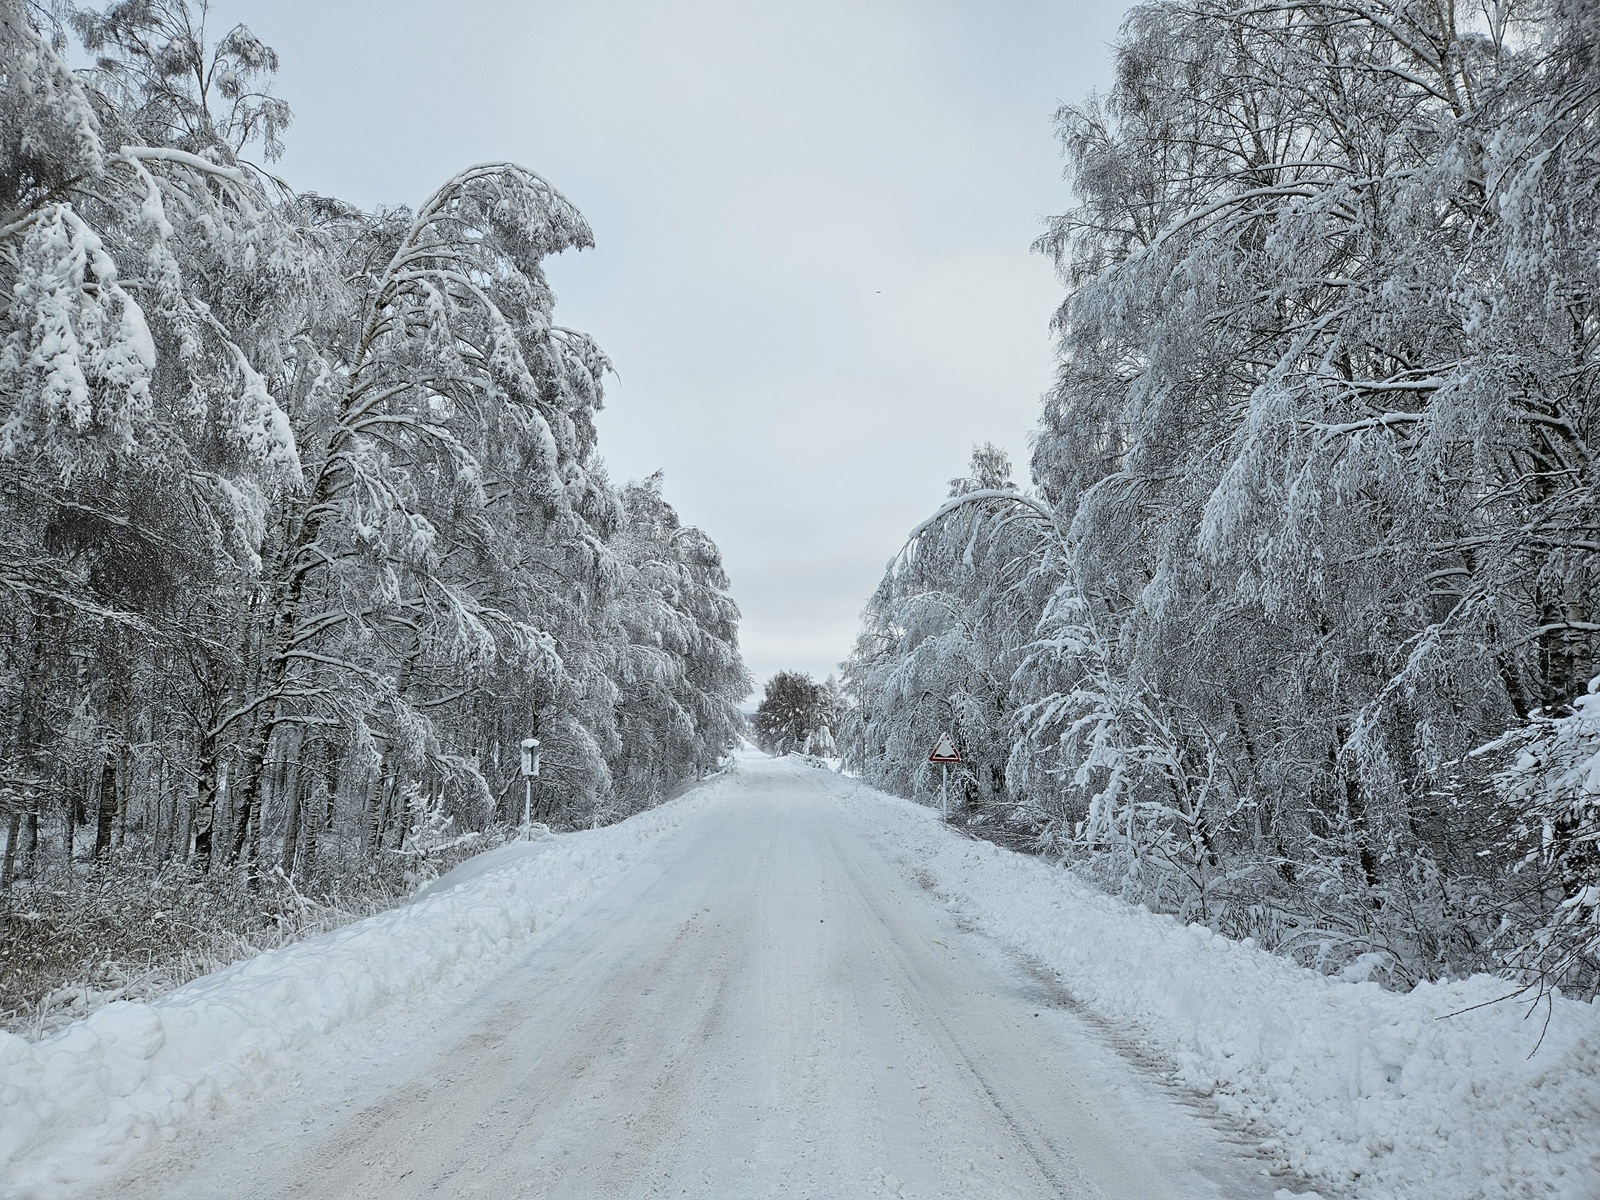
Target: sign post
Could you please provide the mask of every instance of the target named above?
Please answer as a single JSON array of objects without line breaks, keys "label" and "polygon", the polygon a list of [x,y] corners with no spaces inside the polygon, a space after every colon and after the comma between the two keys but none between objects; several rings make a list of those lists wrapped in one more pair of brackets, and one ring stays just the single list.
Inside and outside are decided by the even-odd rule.
[{"label": "sign post", "polygon": [[520,744],[520,772],[524,782],[524,812],[522,825],[524,838],[531,838],[531,796],[533,781],[539,776],[540,760],[540,739],[530,737],[522,740]]},{"label": "sign post", "polygon": [[955,763],[959,764],[961,760],[958,750],[949,731],[943,731],[929,756],[929,762],[941,765],[941,806],[943,818],[947,821],[949,816],[948,801],[948,765]]}]

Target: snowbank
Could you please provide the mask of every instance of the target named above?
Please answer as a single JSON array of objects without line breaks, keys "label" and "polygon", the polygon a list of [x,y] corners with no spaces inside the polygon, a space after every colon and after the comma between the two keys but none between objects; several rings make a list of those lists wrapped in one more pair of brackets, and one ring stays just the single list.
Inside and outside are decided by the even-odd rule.
[{"label": "snowbank", "polygon": [[[1483,1004],[1504,994],[1503,982],[1483,977],[1393,994],[1375,986],[1331,980],[1278,958],[1111,899],[1048,863],[958,836],[926,809],[884,796],[838,775],[794,766],[832,792],[891,851],[935,877],[937,889],[986,931],[1054,969],[1085,1008],[1139,1038],[1175,1066],[1182,1083],[1213,1095],[1218,1107],[1266,1133],[1266,1146],[1329,1194],[1376,1200],[1596,1200],[1600,1195],[1600,1007],[1557,1000],[1547,1022],[1518,1003]],[[280,1058],[389,1005],[493,975],[510,953],[626,870],[645,852],[724,793],[728,781],[715,781],[671,803],[610,828],[506,846],[471,860],[394,911],[235,965],[148,1003],[115,1003],[39,1044],[0,1033],[0,1197],[13,1200],[67,1196],[238,1090],[268,1083]]]},{"label": "snowbank", "polygon": [[185,985],[150,1003],[116,1002],[38,1044],[0,1031],[0,1198],[23,1200],[67,1195],[155,1140],[169,1138],[189,1115],[206,1110],[248,1079],[257,1085],[270,1073],[276,1056],[399,1000],[489,975],[507,954],[617,876],[647,850],[721,792],[726,780],[719,778],[663,806],[607,828],[512,844],[476,857],[425,888],[404,905],[324,935],[257,956]]},{"label": "snowbank", "polygon": [[839,783],[861,820],[882,842],[936,878],[940,892],[990,934],[1046,964],[1087,1009],[1138,1036],[1176,1066],[1180,1082],[1213,1096],[1218,1108],[1272,1135],[1266,1146],[1297,1172],[1337,1193],[1373,1200],[1498,1200],[1515,1197],[1600,1198],[1600,1006],[1562,1000],[1529,1016],[1527,1003],[1489,1003],[1507,994],[1505,981],[1487,977],[1420,986],[1408,994],[1387,993],[1374,984],[1338,982],[1274,956],[1108,897],[1047,862],[959,836],[941,825],[931,811],[844,780]]}]

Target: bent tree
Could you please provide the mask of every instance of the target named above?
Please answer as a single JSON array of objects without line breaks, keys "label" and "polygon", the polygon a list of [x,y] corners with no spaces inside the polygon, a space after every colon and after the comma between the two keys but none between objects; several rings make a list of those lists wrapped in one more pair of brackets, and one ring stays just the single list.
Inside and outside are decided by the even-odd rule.
[{"label": "bent tree", "polygon": [[[1533,950],[1597,883],[1583,818],[1531,818],[1581,804],[1568,783],[1536,780],[1477,749],[1519,729],[1539,745],[1584,699],[1597,667],[1600,531],[1595,521],[1600,325],[1591,275],[1600,217],[1596,11],[1591,4],[1181,1],[1137,5],[1122,28],[1114,87],[1057,115],[1075,200],[1040,239],[1068,290],[1056,317],[1060,364],[1036,433],[1031,475],[1061,534],[1046,601],[1004,602],[1029,633],[1013,658],[1004,803],[1027,833],[1064,850],[1121,892],[1330,969],[1374,970],[1399,983],[1488,966],[1526,964],[1573,989],[1600,985],[1594,945],[1554,958]],[[868,720],[908,718],[921,695],[956,694],[952,686],[907,686],[965,624],[998,630],[966,573],[1002,535],[980,532],[913,587],[885,579],[900,614],[875,627],[853,673]],[[1515,869],[1534,825],[1552,841],[1539,871]]]},{"label": "bent tree", "polygon": [[[211,39],[209,5],[163,0],[116,4],[52,24],[50,8],[0,0],[0,421],[0,753],[0,813],[38,834],[9,841],[7,880],[70,864],[79,826],[94,823],[96,852],[118,865],[129,854],[216,870],[274,862],[302,881],[349,864],[396,875],[429,846],[503,822],[514,772],[503,751],[536,727],[547,746],[540,819],[566,824],[633,812],[713,763],[733,740],[747,680],[737,647],[737,615],[714,543],[677,519],[655,483],[624,491],[607,478],[594,430],[608,361],[588,337],[556,325],[543,259],[593,242],[582,216],[540,176],[510,163],[476,165],[447,182],[418,210],[365,210],[293,189],[270,173],[291,114],[270,88],[277,57],[242,25]],[[95,58],[76,72],[61,57],[74,35]]]},{"label": "bent tree", "polygon": [[[574,208],[538,176],[508,163],[470,168],[447,183],[420,209],[364,298],[348,360],[325,355],[297,369],[318,373],[304,410],[319,452],[305,465],[303,490],[282,504],[273,553],[263,577],[266,652],[255,689],[214,728],[219,737],[233,723],[248,722],[230,861],[238,857],[259,790],[266,749],[290,711],[353,703],[403,706],[419,660],[432,651],[463,671],[498,654],[525,655],[539,645],[542,632],[483,592],[478,580],[451,568],[499,535],[537,535],[534,524],[573,536],[587,520],[580,506],[594,488],[584,477],[603,359],[585,339],[552,326],[553,301],[538,264],[546,255],[593,242],[589,229]],[[370,693],[375,674],[359,653],[357,632],[404,644],[399,675]],[[442,548],[440,527],[456,535]]]}]

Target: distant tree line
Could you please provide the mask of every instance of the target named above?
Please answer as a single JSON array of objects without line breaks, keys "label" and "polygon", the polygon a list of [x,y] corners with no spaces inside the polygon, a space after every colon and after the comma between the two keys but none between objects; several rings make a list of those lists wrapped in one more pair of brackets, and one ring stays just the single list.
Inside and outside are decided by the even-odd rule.
[{"label": "distant tree line", "polygon": [[[559,826],[620,818],[716,763],[743,727],[735,704],[749,688],[718,548],[678,519],[656,477],[620,488],[609,479],[595,442],[607,360],[588,336],[556,325],[542,259],[593,244],[583,216],[543,178],[510,163],[475,166],[447,181],[418,207],[369,210],[289,188],[262,165],[278,156],[291,112],[269,89],[277,57],[242,25],[209,42],[203,3],[133,0],[56,19],[60,6],[0,0],[0,480],[0,886],[81,860],[187,864],[189,870],[334,878],[362,863],[394,874],[433,844],[521,819],[516,743],[532,732],[544,742],[534,819]],[[62,57],[75,37],[94,63],[73,71]]]},{"label": "distant tree line", "polygon": [[989,450],[895,560],[868,609],[844,682],[856,701],[841,739],[848,760],[872,782],[927,799],[936,786],[922,759],[941,726],[955,730],[969,759],[957,772],[967,820],[996,823],[1061,853],[1121,894],[1321,966],[1405,982],[1494,966],[1591,994],[1600,984],[1600,730],[1596,721],[1600,500],[1600,9],[1582,0],[1457,4],[1167,0],[1134,7],[1117,43],[1115,86],[1057,116],[1076,203],[1041,239],[1068,289],[1055,321],[1061,360],[1034,439],[1031,489],[1018,490]]},{"label": "distant tree line", "polygon": [[770,678],[752,721],[758,746],[767,753],[777,756],[800,754],[830,757],[836,755],[835,735],[845,704],[833,675],[820,684],[805,672],[780,671]]}]

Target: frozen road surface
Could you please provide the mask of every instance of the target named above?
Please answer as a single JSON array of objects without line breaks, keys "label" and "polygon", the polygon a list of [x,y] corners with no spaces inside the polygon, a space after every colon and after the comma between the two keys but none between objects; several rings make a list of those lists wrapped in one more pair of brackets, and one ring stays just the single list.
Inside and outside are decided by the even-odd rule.
[{"label": "frozen road surface", "polygon": [[1244,1139],[1225,1133],[1201,1106],[1185,1102],[1078,1016],[1054,982],[962,924],[911,863],[875,842],[851,805],[849,785],[796,762],[752,759],[702,808],[556,927],[534,938],[489,985],[327,1039],[291,1082],[224,1110],[143,1159],[107,1197],[486,1197],[1086,1197],[1140,1200],[1271,1197],[1276,1187]]}]

